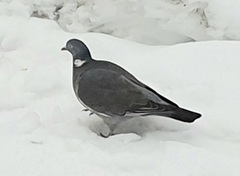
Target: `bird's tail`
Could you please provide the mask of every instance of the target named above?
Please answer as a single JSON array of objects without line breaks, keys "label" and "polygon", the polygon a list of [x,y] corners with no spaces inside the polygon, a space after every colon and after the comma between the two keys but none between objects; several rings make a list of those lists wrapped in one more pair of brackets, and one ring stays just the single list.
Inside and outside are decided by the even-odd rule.
[{"label": "bird's tail", "polygon": [[177,120],[190,123],[201,117],[201,114],[194,112],[181,108],[176,108],[176,109],[169,113],[166,113],[165,116],[170,117]]},{"label": "bird's tail", "polygon": [[170,108],[169,110],[161,111],[157,111],[155,110],[144,114],[143,116],[150,115],[158,115],[172,118],[176,120],[178,120],[184,122],[190,123],[195,121],[197,119],[201,117],[201,114],[194,112],[178,107],[176,108]]}]

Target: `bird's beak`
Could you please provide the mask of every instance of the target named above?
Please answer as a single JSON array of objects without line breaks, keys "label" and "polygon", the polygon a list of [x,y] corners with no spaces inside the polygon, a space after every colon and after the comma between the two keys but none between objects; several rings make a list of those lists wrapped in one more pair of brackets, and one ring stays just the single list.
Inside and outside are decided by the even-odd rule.
[{"label": "bird's beak", "polygon": [[61,50],[63,51],[68,50],[66,47],[63,47]]}]

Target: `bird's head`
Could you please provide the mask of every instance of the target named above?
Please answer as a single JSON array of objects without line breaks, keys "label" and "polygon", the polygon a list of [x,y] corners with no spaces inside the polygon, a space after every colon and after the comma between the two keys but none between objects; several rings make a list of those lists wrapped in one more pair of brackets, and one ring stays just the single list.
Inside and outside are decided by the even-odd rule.
[{"label": "bird's head", "polygon": [[86,45],[81,41],[77,39],[70,39],[66,44],[66,46],[62,48],[62,50],[66,50],[70,52],[71,53],[73,57],[74,63],[77,62],[87,62],[91,60],[92,60],[90,52]]}]

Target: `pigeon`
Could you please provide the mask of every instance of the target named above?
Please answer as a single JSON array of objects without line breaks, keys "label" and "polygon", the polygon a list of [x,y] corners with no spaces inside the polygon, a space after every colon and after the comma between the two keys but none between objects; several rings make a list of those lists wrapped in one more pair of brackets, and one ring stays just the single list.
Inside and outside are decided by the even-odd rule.
[{"label": "pigeon", "polygon": [[141,82],[130,73],[123,68],[111,62],[100,60],[96,60],[91,57],[91,54],[87,46],[81,41],[77,39],[70,39],[62,49],[71,52],[73,59],[73,67],[72,82],[74,91],[80,103],[93,114],[95,114],[103,119],[104,123],[109,127],[110,131],[107,136],[100,134],[101,136],[106,137],[114,135],[114,131],[117,126],[124,121],[128,120],[135,117],[148,116],[153,116],[151,115],[167,117],[184,122],[190,123],[201,117],[201,114],[182,108],[172,101],[159,94],[153,89]]}]

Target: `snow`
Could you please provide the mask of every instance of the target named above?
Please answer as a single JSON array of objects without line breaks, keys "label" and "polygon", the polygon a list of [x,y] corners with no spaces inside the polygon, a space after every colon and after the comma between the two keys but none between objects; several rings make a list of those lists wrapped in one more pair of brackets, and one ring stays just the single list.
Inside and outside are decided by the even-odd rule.
[{"label": "snow", "polygon": [[54,20],[66,31],[76,33],[95,32],[99,32],[150,45],[168,45],[185,42],[194,41],[219,40],[239,40],[240,36],[239,32],[240,28],[239,17],[239,12],[240,4],[238,0],[218,1],[220,0],[130,0],[79,0],[75,1],[71,0],[3,0],[0,4],[0,14],[6,14],[10,16],[19,16],[27,18],[34,16]]},{"label": "snow", "polygon": [[[236,41],[215,41],[188,43],[169,46],[150,46],[98,33],[75,34],[63,31],[55,21],[30,17],[31,8],[26,5],[31,1],[6,1],[0,3],[0,18],[1,22],[0,35],[0,160],[0,175],[9,176],[47,175],[52,176],[65,176],[86,175],[90,176],[103,175],[120,175],[143,176],[147,175],[182,176],[225,175],[238,176],[240,172],[240,130],[239,126],[240,122],[238,108],[240,103],[239,82],[239,68],[240,43]],[[67,52],[62,52],[61,49],[71,37],[83,40],[89,48],[94,58],[107,60],[119,64],[133,74],[140,80],[183,107],[202,113],[202,118],[191,124],[183,123],[162,117],[135,118],[121,125],[117,130],[120,134],[105,139],[96,134],[100,132],[107,133],[108,129],[101,119],[84,111],[74,94],[71,81],[72,67],[71,55]],[[223,23],[231,23],[230,20]],[[233,10],[237,7],[233,6]]]}]

